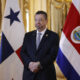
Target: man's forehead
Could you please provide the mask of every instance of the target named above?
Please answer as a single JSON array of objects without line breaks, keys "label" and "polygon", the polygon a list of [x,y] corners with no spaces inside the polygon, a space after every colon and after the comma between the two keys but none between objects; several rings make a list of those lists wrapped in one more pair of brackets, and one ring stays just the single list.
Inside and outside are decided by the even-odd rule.
[{"label": "man's forehead", "polygon": [[34,16],[44,16],[44,14],[37,14]]},{"label": "man's forehead", "polygon": [[45,19],[46,18],[45,14],[36,14],[35,17],[36,19],[41,18]]}]

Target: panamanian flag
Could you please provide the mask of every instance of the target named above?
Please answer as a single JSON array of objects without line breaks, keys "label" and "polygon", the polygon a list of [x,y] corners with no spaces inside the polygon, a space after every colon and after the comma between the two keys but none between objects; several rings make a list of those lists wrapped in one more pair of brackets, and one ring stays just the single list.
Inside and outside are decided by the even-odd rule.
[{"label": "panamanian flag", "polygon": [[0,80],[22,80],[23,69],[23,65],[20,59],[19,52],[20,54],[20,50],[22,45],[25,32],[23,23],[20,10],[18,0],[6,0],[6,4],[3,18],[2,23],[2,34],[1,38],[0,53]]},{"label": "panamanian flag", "polygon": [[80,80],[80,0],[72,0],[72,2],[68,15],[64,26],[63,29],[61,37],[59,46],[59,50],[57,58],[57,62],[60,68],[64,75],[67,79],[68,80]]}]

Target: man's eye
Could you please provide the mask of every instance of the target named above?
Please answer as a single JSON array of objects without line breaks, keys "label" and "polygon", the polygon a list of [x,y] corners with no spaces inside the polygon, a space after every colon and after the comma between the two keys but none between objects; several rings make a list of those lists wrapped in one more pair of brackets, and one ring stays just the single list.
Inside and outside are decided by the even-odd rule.
[{"label": "man's eye", "polygon": [[36,18],[35,21],[42,21],[42,19],[37,20]]}]

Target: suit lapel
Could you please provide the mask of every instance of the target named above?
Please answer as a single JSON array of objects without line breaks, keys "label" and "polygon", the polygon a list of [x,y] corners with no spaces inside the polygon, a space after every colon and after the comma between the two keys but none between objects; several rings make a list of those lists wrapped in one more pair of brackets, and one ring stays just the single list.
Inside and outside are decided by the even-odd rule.
[{"label": "suit lapel", "polygon": [[32,49],[33,53],[36,53],[36,30],[35,30],[32,35],[32,39],[31,37],[32,41],[31,39],[32,43]]},{"label": "suit lapel", "polygon": [[44,44],[47,39],[49,34],[48,35],[48,30],[46,30],[45,34],[44,34],[39,46],[37,50],[38,51]]}]

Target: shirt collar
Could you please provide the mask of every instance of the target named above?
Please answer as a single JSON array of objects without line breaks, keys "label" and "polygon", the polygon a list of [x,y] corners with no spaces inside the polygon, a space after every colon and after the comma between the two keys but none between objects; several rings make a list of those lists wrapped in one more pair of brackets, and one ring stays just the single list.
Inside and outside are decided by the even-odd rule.
[{"label": "shirt collar", "polygon": [[[46,27],[44,30],[40,32],[43,36],[44,34],[47,29]],[[37,32],[38,33],[39,33],[38,29]]]}]

